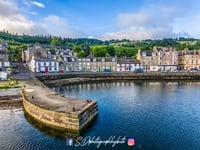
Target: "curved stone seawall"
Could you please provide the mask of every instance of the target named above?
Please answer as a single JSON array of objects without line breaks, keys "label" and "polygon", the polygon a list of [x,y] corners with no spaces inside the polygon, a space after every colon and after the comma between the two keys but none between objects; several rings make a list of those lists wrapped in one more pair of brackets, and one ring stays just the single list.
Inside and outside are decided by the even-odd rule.
[{"label": "curved stone seawall", "polygon": [[[46,88],[43,88],[40,86],[36,87],[29,87],[24,89],[22,93],[23,102],[24,110],[31,116],[36,120],[46,125],[56,129],[61,130],[68,132],[70,132],[81,133],[96,117],[98,113],[98,110],[96,101],[83,100],[75,99],[65,98],[59,95],[54,95],[55,93]],[[41,96],[40,92],[42,92]]]},{"label": "curved stone seawall", "polygon": [[160,81],[164,80],[169,81],[179,81],[179,80],[183,81],[200,80],[200,72],[194,73],[185,72],[181,73],[177,72],[167,73],[154,72],[136,73],[132,72],[124,73],[112,72],[110,73],[73,73],[57,74],[37,75],[37,78],[41,81],[47,85],[67,84],[80,83],[96,82],[101,81],[109,81],[128,80],[141,80]]}]

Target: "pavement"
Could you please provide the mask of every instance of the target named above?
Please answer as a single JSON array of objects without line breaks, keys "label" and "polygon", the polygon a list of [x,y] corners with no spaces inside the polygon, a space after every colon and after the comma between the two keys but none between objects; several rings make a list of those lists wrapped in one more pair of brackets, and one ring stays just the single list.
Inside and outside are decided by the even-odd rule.
[{"label": "pavement", "polygon": [[29,69],[28,71],[28,67],[27,69],[24,64],[20,62],[16,62],[11,65],[16,66],[14,69],[14,73],[12,74],[12,78],[16,80],[28,80],[34,77],[34,73],[32,73]]},{"label": "pavement", "polygon": [[74,114],[78,114],[81,112],[91,104],[95,102],[96,101],[90,101],[79,99],[66,98],[63,96],[54,92],[48,88],[44,88],[40,86],[29,86],[25,88],[25,94],[28,99],[30,102],[48,110],[52,110],[53,111],[67,113]]}]

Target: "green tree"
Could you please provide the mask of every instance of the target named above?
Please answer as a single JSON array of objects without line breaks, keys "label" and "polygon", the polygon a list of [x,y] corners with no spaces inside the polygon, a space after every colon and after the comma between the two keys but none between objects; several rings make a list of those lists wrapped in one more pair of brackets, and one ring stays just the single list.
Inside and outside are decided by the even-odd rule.
[{"label": "green tree", "polygon": [[109,55],[111,56],[115,56],[115,50],[113,46],[107,46],[106,48]]},{"label": "green tree", "polygon": [[106,46],[94,46],[92,47],[92,51],[94,55],[94,56],[99,57],[105,57],[107,53],[107,49]]},{"label": "green tree", "polygon": [[80,47],[78,46],[74,46],[72,50],[74,51],[72,52],[80,53],[78,52],[82,51]]},{"label": "green tree", "polygon": [[91,50],[89,45],[88,45],[84,45],[83,48],[86,58],[89,54],[90,56]]},{"label": "green tree", "polygon": [[83,51],[79,51],[78,54],[78,58],[81,58],[85,56],[85,53]]},{"label": "green tree", "polygon": [[51,40],[51,45],[54,46],[60,46],[62,42],[60,41],[61,40],[56,37],[53,37]]}]

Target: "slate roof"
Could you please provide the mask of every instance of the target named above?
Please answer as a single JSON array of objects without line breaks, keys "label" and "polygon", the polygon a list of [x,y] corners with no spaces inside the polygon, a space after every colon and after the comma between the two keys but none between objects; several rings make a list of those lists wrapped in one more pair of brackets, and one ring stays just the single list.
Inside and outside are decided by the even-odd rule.
[{"label": "slate roof", "polygon": [[124,58],[125,59],[118,58],[117,60],[117,64],[140,64],[140,61],[139,60],[128,58],[130,59]]}]

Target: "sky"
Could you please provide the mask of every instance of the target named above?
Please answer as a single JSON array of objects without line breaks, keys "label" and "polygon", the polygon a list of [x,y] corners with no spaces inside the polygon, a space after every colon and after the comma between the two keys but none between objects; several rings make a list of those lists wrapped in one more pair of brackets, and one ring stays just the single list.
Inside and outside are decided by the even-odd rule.
[{"label": "sky", "polygon": [[150,39],[156,39],[180,37],[181,36],[195,38],[200,38],[200,9],[198,8],[200,5],[200,0],[121,0],[0,0],[0,31],[6,31],[13,33],[35,35],[51,35],[69,38],[94,38],[102,40],[121,39],[139,40]]}]

